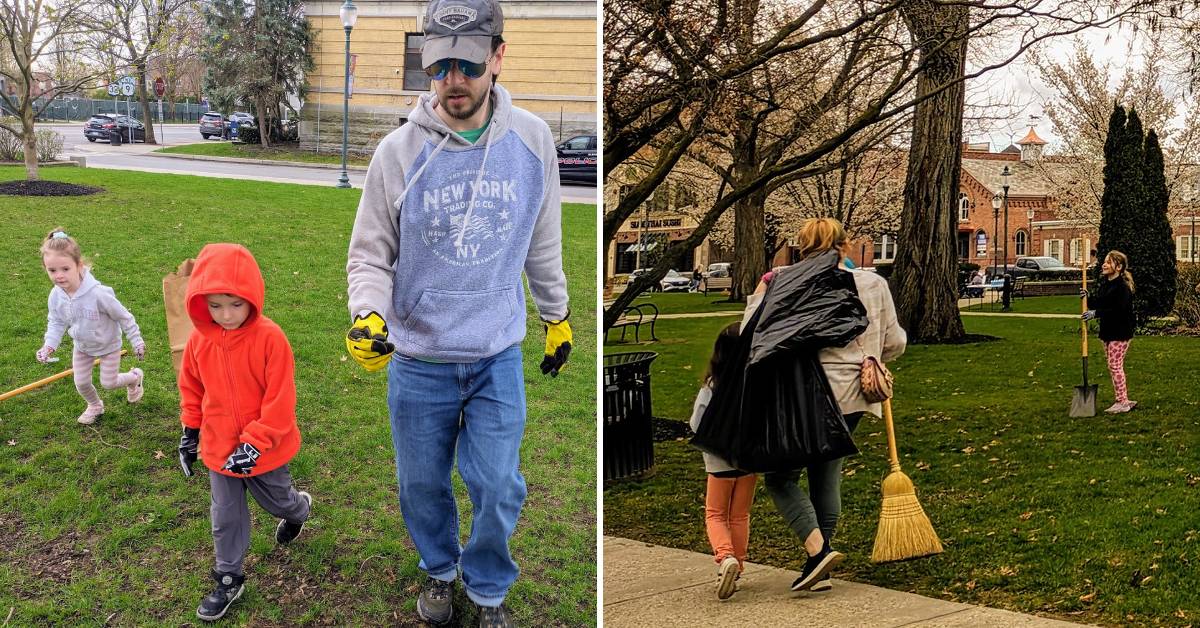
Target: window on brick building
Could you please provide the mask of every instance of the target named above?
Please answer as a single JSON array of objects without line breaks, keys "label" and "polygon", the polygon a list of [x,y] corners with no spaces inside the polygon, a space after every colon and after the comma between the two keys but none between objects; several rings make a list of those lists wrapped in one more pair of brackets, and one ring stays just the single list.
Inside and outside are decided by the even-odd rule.
[{"label": "window on brick building", "polygon": [[[1193,256],[1199,253],[1196,249],[1197,243],[1200,243],[1200,236],[1195,236],[1185,235],[1176,237],[1176,248],[1177,260],[1182,261],[1193,261]],[[1200,260],[1200,255],[1194,259]]]},{"label": "window on brick building", "polygon": [[410,91],[429,91],[431,83],[431,79],[426,73],[421,63],[421,49],[424,39],[423,33],[405,33],[405,49],[403,75],[403,89]]},{"label": "window on brick building", "polygon": [[1015,235],[1016,255],[1021,256],[1028,256],[1028,236],[1026,232],[1022,230],[1018,230]]},{"label": "window on brick building", "polygon": [[1063,240],[1059,239],[1048,239],[1043,242],[1043,255],[1053,257],[1063,262]]},{"label": "window on brick building", "polygon": [[882,261],[886,262],[894,260],[896,251],[896,241],[894,236],[884,235],[874,241],[874,253],[873,260],[877,262]]},{"label": "window on brick building", "polygon": [[965,222],[969,220],[970,201],[965,193],[960,193],[959,204],[959,222]]}]

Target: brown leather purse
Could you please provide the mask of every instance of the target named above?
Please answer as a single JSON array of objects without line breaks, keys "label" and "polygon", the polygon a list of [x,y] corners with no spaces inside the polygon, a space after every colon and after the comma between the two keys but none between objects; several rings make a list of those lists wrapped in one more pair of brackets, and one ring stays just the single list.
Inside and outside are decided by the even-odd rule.
[{"label": "brown leather purse", "polygon": [[890,399],[893,395],[893,376],[883,363],[873,356],[867,355],[860,340],[856,339],[864,354],[861,366],[860,380],[862,393],[869,403],[878,403]]}]

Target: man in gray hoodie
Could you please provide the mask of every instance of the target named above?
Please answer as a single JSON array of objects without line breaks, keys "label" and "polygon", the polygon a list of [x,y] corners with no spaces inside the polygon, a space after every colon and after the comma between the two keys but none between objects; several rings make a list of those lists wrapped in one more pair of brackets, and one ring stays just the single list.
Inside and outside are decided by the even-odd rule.
[{"label": "man in gray hoodie", "polygon": [[[527,492],[518,465],[526,411],[521,349],[526,327],[526,304],[520,275],[524,272],[547,335],[542,373],[556,375],[566,362],[571,346],[566,280],[562,268],[558,157],[547,123],[514,105],[507,91],[496,83],[504,58],[503,17],[497,0],[433,0],[427,9],[422,60],[435,92],[421,96],[407,123],[383,139],[371,160],[353,230],[348,254],[349,312],[355,319],[345,341],[350,355],[370,372],[389,367],[388,398],[402,514],[428,578],[417,604],[418,615],[434,624],[452,619],[452,588],[460,571],[469,598],[480,607],[480,626],[512,626],[503,602],[519,571],[507,547]],[[449,477],[455,455],[473,505],[471,536],[464,548],[459,545],[458,511]]]}]

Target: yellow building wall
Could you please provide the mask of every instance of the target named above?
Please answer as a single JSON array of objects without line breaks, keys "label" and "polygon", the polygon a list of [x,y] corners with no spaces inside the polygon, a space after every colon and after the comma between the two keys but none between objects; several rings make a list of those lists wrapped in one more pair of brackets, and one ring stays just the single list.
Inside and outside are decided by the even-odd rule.
[{"label": "yellow building wall", "polygon": [[[512,94],[517,106],[539,113],[595,114],[597,93],[596,60],[597,23],[593,20],[575,19],[506,19],[504,36],[508,45],[499,82]],[[368,94],[362,90],[403,90],[405,34],[421,32],[417,18],[361,16],[352,32],[350,52],[358,55],[354,74],[355,92],[350,106],[396,106],[407,110],[421,92],[411,91],[400,94]],[[317,36],[318,45],[314,57],[316,68],[307,76],[310,87],[309,105],[341,106],[345,47],[344,30],[336,16],[310,18]]]}]

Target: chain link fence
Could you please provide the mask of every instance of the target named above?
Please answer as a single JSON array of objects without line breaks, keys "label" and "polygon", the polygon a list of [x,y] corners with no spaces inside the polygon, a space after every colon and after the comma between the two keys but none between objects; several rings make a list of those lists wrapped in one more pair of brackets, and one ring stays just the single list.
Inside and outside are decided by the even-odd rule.
[{"label": "chain link fence", "polygon": [[[136,100],[112,99],[59,99],[50,103],[37,119],[40,122],[62,122],[85,121],[93,115],[103,113],[118,113],[141,119],[141,106]],[[174,123],[188,123],[197,122],[202,114],[211,110],[202,104],[190,102],[173,102],[163,101],[161,118],[158,114],[158,100],[151,100],[150,106],[155,122]],[[40,107],[43,103],[38,101],[34,108]]]}]

